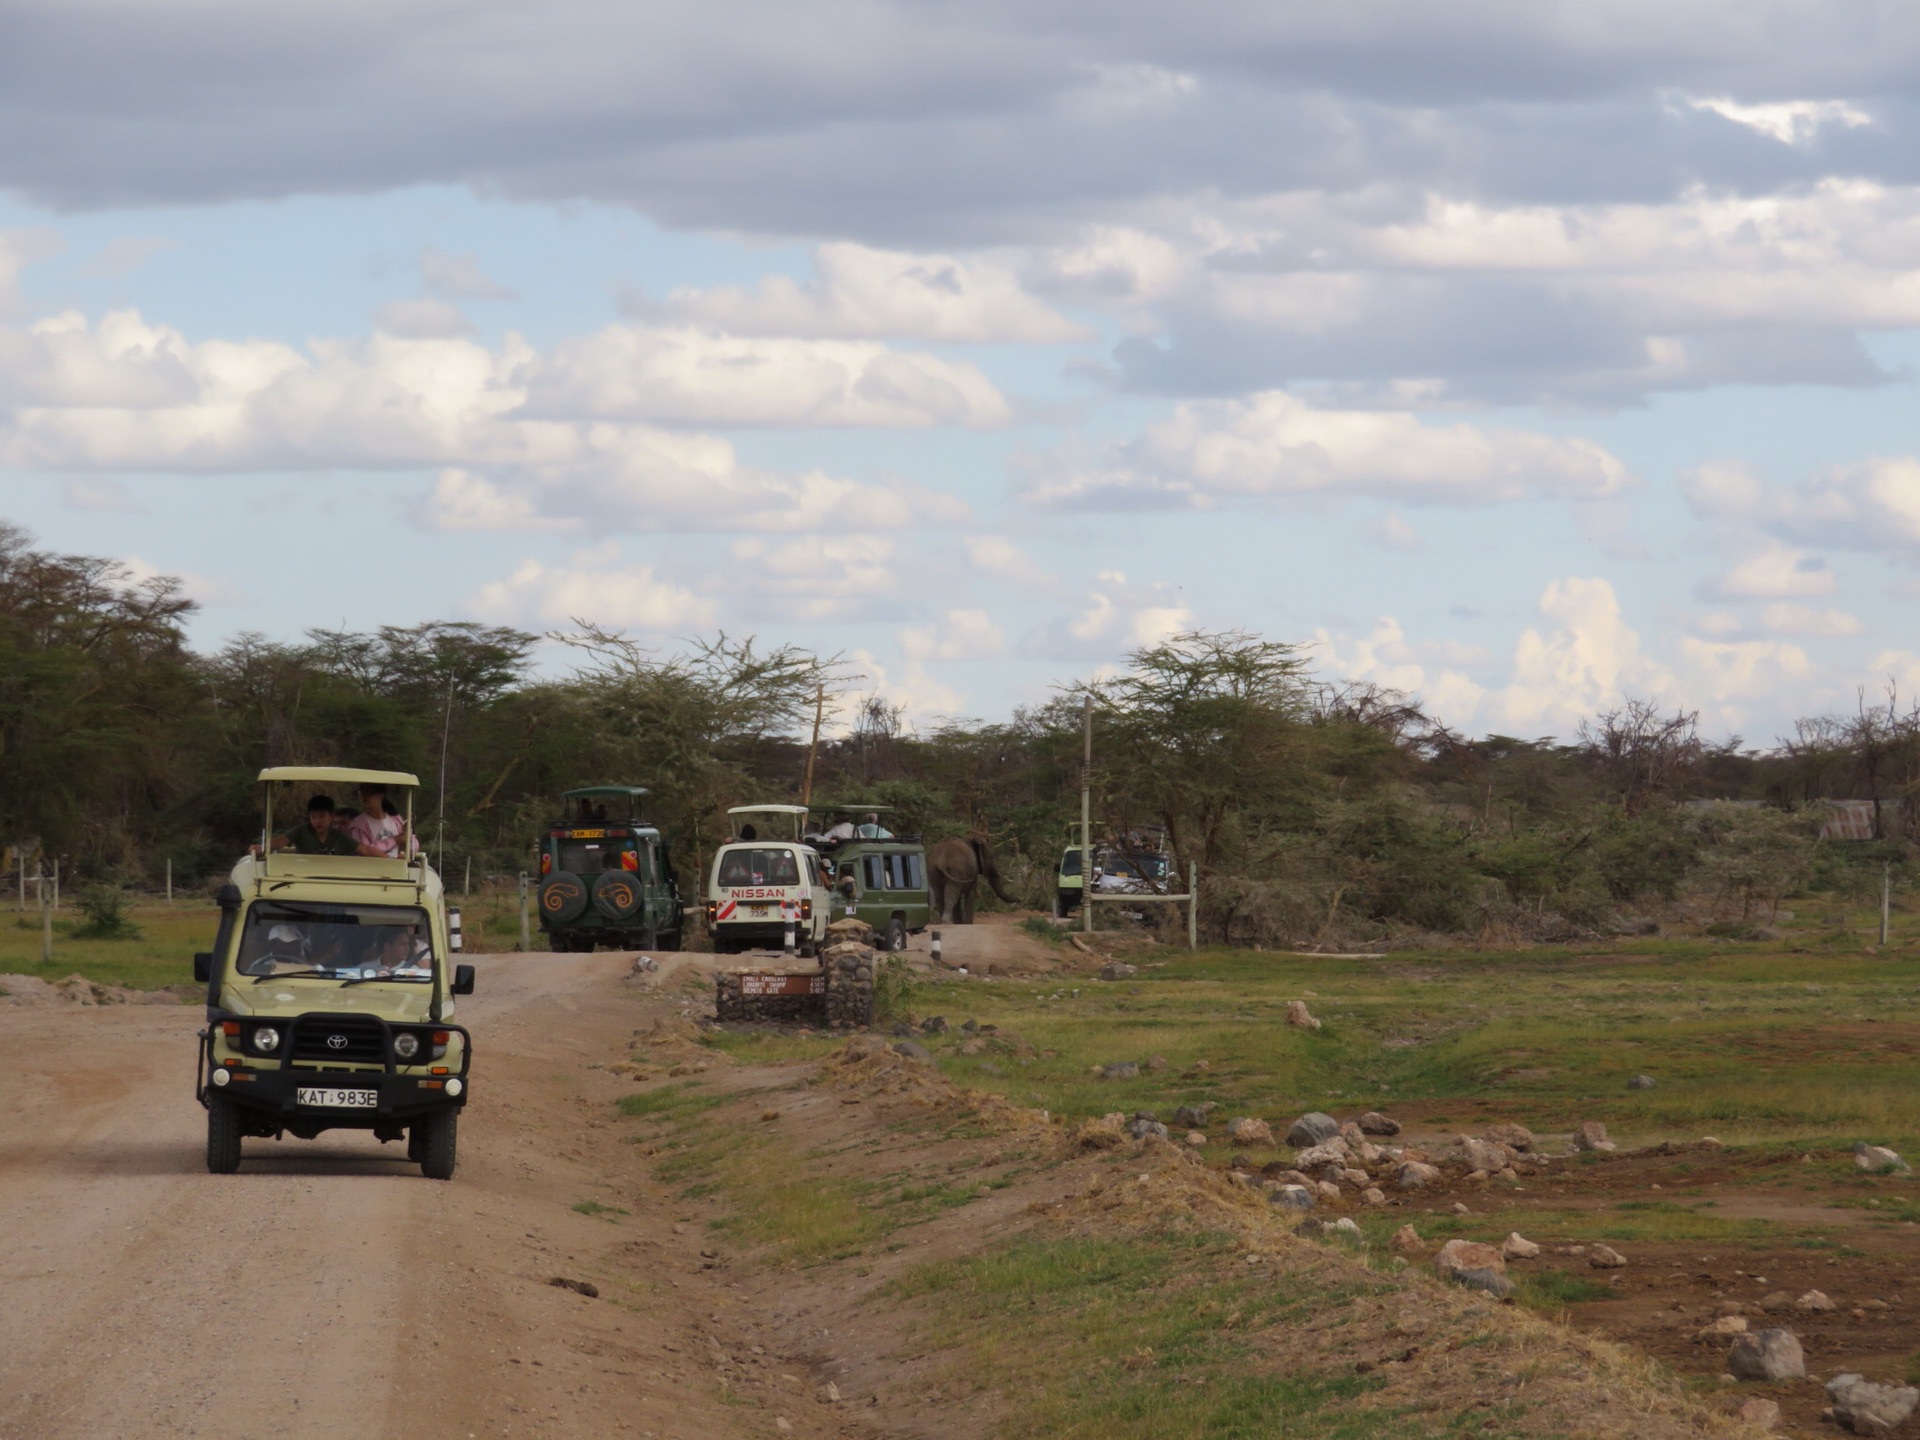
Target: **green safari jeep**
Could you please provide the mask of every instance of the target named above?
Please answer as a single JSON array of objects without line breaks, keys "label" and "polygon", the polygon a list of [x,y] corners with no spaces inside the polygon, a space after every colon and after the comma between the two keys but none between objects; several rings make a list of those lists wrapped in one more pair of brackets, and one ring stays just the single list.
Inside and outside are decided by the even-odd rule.
[{"label": "green safari jeep", "polygon": [[[932,909],[926,871],[925,848],[919,835],[893,835],[881,826],[860,824],[860,816],[871,813],[884,818],[891,807],[870,805],[825,807],[827,813],[841,816],[840,823],[813,838],[816,847],[834,871],[835,916],[854,915],[872,928],[883,950],[904,950],[908,935],[920,933],[930,924]],[[838,837],[851,827],[852,837]]]},{"label": "green safari jeep", "polygon": [[683,931],[683,906],[668,843],[654,826],[639,818],[645,787],[606,785],[567,790],[561,796],[566,808],[539,844],[537,911],[554,951],[593,951],[598,945],[620,950],[679,950]]},{"label": "green safari jeep", "polygon": [[[256,855],[240,861],[218,893],[219,924],[213,950],[194,955],[194,979],[206,984],[207,1027],[201,1031],[196,1097],[207,1113],[207,1168],[224,1175],[239,1169],[244,1137],[311,1139],[329,1129],[368,1129],[383,1142],[406,1138],[408,1155],[430,1179],[451,1179],[456,1164],[457,1120],[469,1097],[470,1035],[454,1021],[455,997],[473,993],[473,966],[451,963],[459,944],[458,913],[447,910],[439,876],[405,843],[390,857],[275,849],[269,840]],[[408,837],[415,779],[411,774],[326,767],[277,767],[259,772],[267,790],[265,837],[272,837],[274,785],[335,788],[367,785],[405,792]]]}]

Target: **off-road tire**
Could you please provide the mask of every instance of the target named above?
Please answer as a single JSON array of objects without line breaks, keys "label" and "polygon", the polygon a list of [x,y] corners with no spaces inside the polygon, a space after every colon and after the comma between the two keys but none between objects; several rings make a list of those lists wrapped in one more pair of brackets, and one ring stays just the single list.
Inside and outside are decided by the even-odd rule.
[{"label": "off-road tire", "polygon": [[889,920],[883,934],[882,950],[890,953],[903,951],[907,944],[907,929],[904,919],[897,915]]},{"label": "off-road tire", "polygon": [[456,1169],[458,1111],[449,1110],[433,1113],[416,1122],[415,1131],[424,1131],[419,1162],[424,1176],[429,1179],[450,1180]]},{"label": "off-road tire", "polygon": [[206,1160],[208,1171],[215,1174],[234,1174],[240,1167],[242,1133],[239,1111],[232,1103],[218,1096],[209,1096],[207,1103],[208,1126]]}]

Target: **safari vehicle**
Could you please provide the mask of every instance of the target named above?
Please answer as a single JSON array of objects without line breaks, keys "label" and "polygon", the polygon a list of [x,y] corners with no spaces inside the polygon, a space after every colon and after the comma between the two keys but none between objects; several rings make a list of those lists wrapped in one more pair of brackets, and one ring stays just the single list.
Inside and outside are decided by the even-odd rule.
[{"label": "safari vehicle", "polygon": [[[806,956],[817,951],[832,917],[826,866],[815,846],[802,839],[809,811],[798,804],[731,807],[727,813],[735,826],[735,838],[717,850],[709,873],[705,899],[708,928],[715,953],[726,954],[761,948],[783,949],[790,928],[795,951]],[[760,835],[760,827],[786,832],[784,836]]]},{"label": "safari vehicle", "polygon": [[[838,915],[852,914],[871,927],[885,950],[904,950],[909,934],[922,932],[929,924],[932,912],[926,872],[926,853],[920,835],[891,835],[883,839],[856,836],[836,843],[817,843],[833,872]],[[851,819],[870,813],[883,818],[892,813],[892,807],[880,805],[827,807],[826,813]]]},{"label": "safari vehicle", "polygon": [[261,853],[240,861],[217,894],[220,916],[213,950],[194,956],[194,978],[206,984],[207,1026],[201,1033],[197,1098],[207,1112],[207,1167],[216,1175],[238,1170],[245,1137],[312,1139],[330,1129],[370,1129],[382,1142],[400,1140],[428,1178],[450,1179],[455,1169],[458,1118],[467,1101],[472,1044],[467,1030],[454,1023],[455,997],[473,993],[473,967],[451,962],[458,945],[458,915],[445,907],[440,879],[419,853],[388,858],[272,850],[275,787],[335,790],[373,784],[402,793],[409,837],[415,776],[406,773],[323,767],[276,767],[259,772],[267,793]]},{"label": "safari vehicle", "polygon": [[565,790],[563,816],[552,824],[540,844],[537,908],[541,925],[556,951],[593,951],[598,944],[625,950],[678,950],[682,944],[683,906],[668,844],[654,826],[640,818],[643,787],[608,785]]},{"label": "safari vehicle", "polygon": [[[1085,888],[1085,871],[1089,868],[1083,864],[1084,848],[1076,844],[1065,849],[1057,871],[1053,914],[1057,918],[1066,916],[1081,905]],[[1097,862],[1093,868],[1096,878],[1099,872]]]}]

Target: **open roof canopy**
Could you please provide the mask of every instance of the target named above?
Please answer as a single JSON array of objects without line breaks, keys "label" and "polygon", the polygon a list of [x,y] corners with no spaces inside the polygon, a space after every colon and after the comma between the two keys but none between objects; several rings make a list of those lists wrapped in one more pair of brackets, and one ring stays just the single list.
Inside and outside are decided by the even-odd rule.
[{"label": "open roof canopy", "polygon": [[258,777],[259,782],[284,782],[338,785],[374,785],[398,787],[418,787],[420,782],[415,775],[404,772],[363,769],[347,767],[300,766],[278,766],[260,770]]},{"label": "open roof canopy", "polygon": [[897,807],[884,804],[818,804],[813,809],[831,813],[892,813]]},{"label": "open roof canopy", "polygon": [[808,814],[808,807],[789,804],[758,804],[732,807],[726,812],[730,815],[753,813],[773,813],[804,816]]},{"label": "open roof canopy", "polygon": [[568,800],[587,798],[637,798],[651,793],[646,787],[615,785],[602,785],[569,789],[562,792],[562,798]]}]

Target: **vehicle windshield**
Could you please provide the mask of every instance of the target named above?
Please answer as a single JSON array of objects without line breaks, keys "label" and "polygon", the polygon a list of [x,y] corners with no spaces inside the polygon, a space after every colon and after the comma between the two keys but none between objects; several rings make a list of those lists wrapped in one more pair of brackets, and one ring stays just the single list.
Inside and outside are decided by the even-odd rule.
[{"label": "vehicle windshield", "polygon": [[609,870],[622,869],[637,873],[641,868],[641,856],[633,840],[624,838],[594,841],[564,840],[559,843],[559,868],[576,874],[595,875]]},{"label": "vehicle windshield", "polygon": [[1081,874],[1081,859],[1082,851],[1077,848],[1066,850],[1061,863],[1059,873],[1065,876],[1076,876]]},{"label": "vehicle windshield", "polygon": [[368,979],[431,980],[432,964],[427,917],[422,909],[393,906],[312,905],[291,902],[258,902],[249,910],[236,963],[237,973],[258,978],[299,974],[338,980]]},{"label": "vehicle windshield", "polygon": [[728,851],[720,858],[717,883],[726,886],[794,885],[800,884],[799,866],[794,851],[783,848],[740,848]]}]

